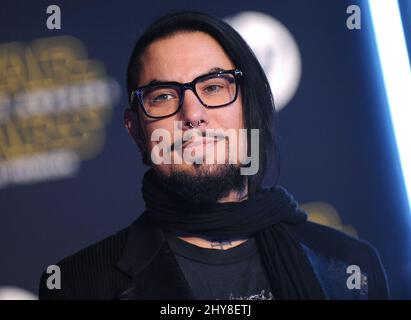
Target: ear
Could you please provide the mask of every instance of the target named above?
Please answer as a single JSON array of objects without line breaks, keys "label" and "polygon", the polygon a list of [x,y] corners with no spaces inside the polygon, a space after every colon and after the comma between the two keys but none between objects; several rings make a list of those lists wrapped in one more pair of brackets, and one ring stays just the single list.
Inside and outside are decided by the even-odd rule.
[{"label": "ear", "polygon": [[131,108],[127,108],[124,112],[124,123],[125,127],[129,134],[133,139],[138,146],[142,154],[146,153],[146,143],[144,135],[144,132],[140,122],[139,119],[138,111],[132,110]]}]

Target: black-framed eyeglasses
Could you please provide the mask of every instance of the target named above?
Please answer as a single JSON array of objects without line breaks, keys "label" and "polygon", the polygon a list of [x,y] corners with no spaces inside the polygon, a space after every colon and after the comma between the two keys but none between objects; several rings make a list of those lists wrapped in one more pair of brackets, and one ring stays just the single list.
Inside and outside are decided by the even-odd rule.
[{"label": "black-framed eyeglasses", "polygon": [[226,106],[232,103],[237,99],[240,80],[243,74],[241,70],[237,69],[231,70],[224,70],[203,75],[196,78],[191,82],[187,83],[171,82],[164,82],[142,86],[131,92],[130,102],[132,108],[136,108],[137,104],[141,106],[145,114],[151,118],[164,118],[175,114],[179,111],[183,104],[185,90],[189,89],[193,92],[204,107],[213,108]]}]

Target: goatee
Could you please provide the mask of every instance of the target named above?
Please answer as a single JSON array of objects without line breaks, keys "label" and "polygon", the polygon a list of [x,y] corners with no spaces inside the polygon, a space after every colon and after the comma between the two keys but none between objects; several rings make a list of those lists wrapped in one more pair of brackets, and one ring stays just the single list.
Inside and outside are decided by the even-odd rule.
[{"label": "goatee", "polygon": [[171,174],[167,176],[157,172],[160,181],[167,191],[179,197],[184,201],[195,204],[207,205],[211,205],[228,196],[231,191],[242,193],[246,185],[246,181],[245,176],[241,175],[239,166],[232,164],[220,164],[215,167],[211,171],[211,167],[197,166],[195,168],[196,173],[192,174],[182,171],[173,170]]}]

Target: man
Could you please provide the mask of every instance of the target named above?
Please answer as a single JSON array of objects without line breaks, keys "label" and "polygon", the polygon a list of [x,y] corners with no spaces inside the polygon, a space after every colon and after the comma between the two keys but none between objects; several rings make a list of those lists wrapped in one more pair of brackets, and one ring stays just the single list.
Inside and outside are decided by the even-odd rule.
[{"label": "man", "polygon": [[144,163],[151,167],[144,176],[142,190],[147,209],[132,225],[116,234],[59,262],[62,279],[60,290],[48,290],[47,273],[42,276],[40,287],[40,299],[384,299],[388,297],[385,275],[377,253],[370,245],[323,226],[307,222],[306,215],[287,191],[278,185],[267,189],[261,187],[262,178],[272,163],[272,170],[278,166],[278,154],[274,130],[275,110],[270,88],[259,63],[243,39],[227,23],[204,14],[193,12],[179,12],[164,16],[149,27],[138,41],[130,58],[127,81],[131,108],[125,111],[125,126],[142,153]]}]

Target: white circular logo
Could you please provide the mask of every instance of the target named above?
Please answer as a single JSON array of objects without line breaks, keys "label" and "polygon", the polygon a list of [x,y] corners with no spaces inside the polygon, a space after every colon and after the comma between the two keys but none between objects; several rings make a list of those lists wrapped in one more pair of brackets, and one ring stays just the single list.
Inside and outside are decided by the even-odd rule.
[{"label": "white circular logo", "polygon": [[294,95],[298,87],[301,76],[301,59],[298,47],[292,35],[284,25],[269,15],[257,12],[246,11],[225,19],[245,40],[252,49],[263,68],[269,81],[273,94],[277,111],[285,107]]},{"label": "white circular logo", "polygon": [[28,291],[25,290],[20,288],[7,286],[5,287],[0,287],[0,300],[37,300],[37,296]]}]

